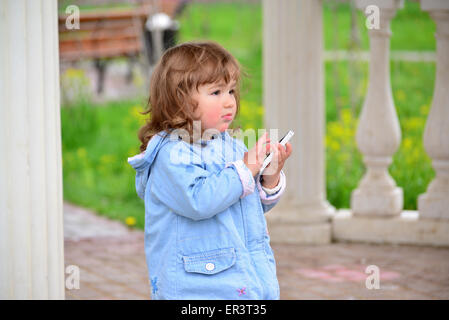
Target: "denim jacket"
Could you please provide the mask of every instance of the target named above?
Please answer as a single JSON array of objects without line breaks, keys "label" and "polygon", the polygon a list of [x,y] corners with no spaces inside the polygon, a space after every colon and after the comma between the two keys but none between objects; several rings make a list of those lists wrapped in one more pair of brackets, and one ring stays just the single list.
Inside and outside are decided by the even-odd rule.
[{"label": "denim jacket", "polygon": [[230,136],[227,131],[216,135],[210,140],[199,140],[191,145],[176,135],[162,131],[150,139],[145,152],[128,159],[129,164],[136,170],[136,193],[145,201],[145,252],[151,288],[151,299],[279,299],[279,286],[276,275],[276,266],[264,215],[278,202],[286,186],[285,174],[281,171],[280,190],[270,196],[262,189],[258,174],[255,179],[242,160],[247,149],[243,142]]}]

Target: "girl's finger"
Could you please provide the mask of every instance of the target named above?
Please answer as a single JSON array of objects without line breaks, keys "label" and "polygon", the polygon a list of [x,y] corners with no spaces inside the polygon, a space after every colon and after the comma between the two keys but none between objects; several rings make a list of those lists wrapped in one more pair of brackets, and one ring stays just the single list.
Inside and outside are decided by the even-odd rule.
[{"label": "girl's finger", "polygon": [[262,150],[264,151],[260,153],[263,154],[264,157],[268,155],[269,153],[273,153],[274,149],[274,145],[272,144],[267,144],[265,148]]},{"label": "girl's finger", "polygon": [[280,144],[278,143],[274,145],[272,145],[272,152],[274,153],[273,158],[274,159],[279,159],[276,161],[279,161],[280,157],[279,146]]},{"label": "girl's finger", "polygon": [[269,143],[266,144],[265,153],[268,154],[269,153],[271,148],[271,144]]},{"label": "girl's finger", "polygon": [[284,146],[280,145],[279,148],[279,163],[282,164],[284,163],[285,159],[285,150]]},{"label": "girl's finger", "polygon": [[289,143],[287,143],[286,146],[286,156],[289,157],[292,151],[292,145]]},{"label": "girl's finger", "polygon": [[285,159],[286,155],[285,147],[282,145],[279,146],[280,151],[279,149],[280,153],[280,159],[283,161]]}]

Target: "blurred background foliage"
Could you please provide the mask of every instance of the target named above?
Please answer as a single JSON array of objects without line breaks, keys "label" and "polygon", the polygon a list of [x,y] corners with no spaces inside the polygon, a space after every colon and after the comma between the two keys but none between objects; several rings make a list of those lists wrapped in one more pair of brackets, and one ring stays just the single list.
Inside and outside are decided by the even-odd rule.
[{"label": "blurred background foliage", "polygon": [[[140,152],[137,131],[146,119],[139,113],[146,108],[146,96],[130,100],[92,103],[85,89],[89,81],[82,71],[70,69],[60,76],[62,81],[79,88],[78,98],[65,102],[61,110],[63,147],[64,199],[95,210],[100,213],[144,229],[144,203],[137,197],[134,186],[135,171],[128,165],[127,158]],[[193,2],[189,3],[178,18],[180,23],[179,42],[210,39],[219,42],[236,57],[250,76],[243,81],[240,114],[235,121],[243,130],[263,128],[262,57],[262,12],[261,3],[252,1],[216,2]],[[368,75],[368,63],[360,60],[349,60],[337,61],[329,60],[325,62],[326,145],[326,168],[327,196],[330,203],[337,208],[349,208],[350,194],[357,186],[365,170],[360,153],[355,145],[355,135],[358,115],[366,92]],[[435,73],[435,62],[391,61],[391,81],[394,100],[402,132],[402,141],[389,170],[398,185],[404,189],[404,209],[416,210],[418,195],[424,193],[434,174],[429,157],[425,153],[422,142],[423,133],[432,98]],[[355,10],[347,3],[324,1],[324,42],[326,51],[340,50],[357,52],[370,49],[362,12]],[[419,3],[406,1],[404,9],[399,10],[392,22],[391,50],[435,51],[435,25],[426,12],[420,10]]]}]

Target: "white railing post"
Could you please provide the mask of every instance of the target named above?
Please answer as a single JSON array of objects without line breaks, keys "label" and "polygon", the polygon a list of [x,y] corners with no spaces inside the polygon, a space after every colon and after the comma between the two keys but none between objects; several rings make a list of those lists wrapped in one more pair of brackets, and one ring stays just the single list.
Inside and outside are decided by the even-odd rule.
[{"label": "white railing post", "polygon": [[389,51],[390,37],[390,21],[394,16],[398,8],[403,6],[403,0],[358,0],[356,3],[358,8],[364,11],[370,5],[376,6],[379,10],[380,25],[378,29],[369,30],[370,44],[370,61],[368,90],[360,116],[356,135],[357,145],[362,154],[367,170],[357,189],[353,191],[351,198],[351,208],[354,215],[363,216],[396,216],[401,213],[403,206],[403,194],[402,189],[397,187],[395,182],[388,172],[388,168],[392,161],[392,156],[399,147],[401,136],[398,118],[395,110],[390,83]]},{"label": "white railing post", "polygon": [[64,299],[64,251],[62,213],[62,180],[59,87],[58,29],[57,0],[1,0],[0,5],[0,37],[1,41],[0,58],[0,299]]},{"label": "white railing post", "polygon": [[449,219],[449,1],[441,0],[421,0],[421,9],[430,12],[431,18],[435,21],[437,30],[436,34],[437,48],[436,75],[434,92],[432,106],[427,121],[423,139],[425,150],[432,159],[432,163],[436,173],[436,177],[429,185],[426,193],[421,195],[418,199],[418,207],[420,218]]}]

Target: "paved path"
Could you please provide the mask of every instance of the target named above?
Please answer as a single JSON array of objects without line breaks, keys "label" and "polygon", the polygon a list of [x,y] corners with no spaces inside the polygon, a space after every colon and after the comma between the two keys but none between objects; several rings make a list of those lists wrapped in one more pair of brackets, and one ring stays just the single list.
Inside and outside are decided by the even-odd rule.
[{"label": "paved path", "polygon": [[[360,244],[352,243],[335,243],[327,245],[313,246],[291,245],[273,245],[281,290],[281,299],[449,299],[449,248]],[[144,253],[143,232],[131,230],[117,222],[101,217],[81,208],[65,203],[64,207],[65,251],[65,265],[77,265],[80,269],[80,289],[66,290],[66,299],[149,299],[150,295]],[[380,273],[380,289],[366,289],[366,280],[369,275],[365,271],[369,265],[378,266]]]}]

